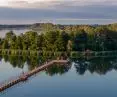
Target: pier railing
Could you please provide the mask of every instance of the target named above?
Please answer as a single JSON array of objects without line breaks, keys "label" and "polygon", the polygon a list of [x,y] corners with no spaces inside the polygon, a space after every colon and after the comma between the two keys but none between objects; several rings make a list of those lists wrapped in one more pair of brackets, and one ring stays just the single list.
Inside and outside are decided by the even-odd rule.
[{"label": "pier railing", "polygon": [[1,83],[0,84],[0,92],[1,92],[13,86],[18,83],[23,82],[21,81],[25,81],[31,76],[47,68],[55,63],[68,63],[68,61],[66,60],[51,60],[53,61],[46,62],[42,65],[37,68],[36,68],[31,71],[20,74],[19,76],[13,77]]}]

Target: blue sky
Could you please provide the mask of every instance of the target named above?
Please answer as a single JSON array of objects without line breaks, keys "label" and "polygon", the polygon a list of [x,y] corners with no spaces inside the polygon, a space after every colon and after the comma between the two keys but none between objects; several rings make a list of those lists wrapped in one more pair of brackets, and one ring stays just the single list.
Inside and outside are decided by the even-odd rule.
[{"label": "blue sky", "polygon": [[68,23],[75,24],[102,24],[113,23],[117,22],[117,0],[0,0],[0,24],[23,24],[41,22],[50,22],[59,23],[70,24]]}]

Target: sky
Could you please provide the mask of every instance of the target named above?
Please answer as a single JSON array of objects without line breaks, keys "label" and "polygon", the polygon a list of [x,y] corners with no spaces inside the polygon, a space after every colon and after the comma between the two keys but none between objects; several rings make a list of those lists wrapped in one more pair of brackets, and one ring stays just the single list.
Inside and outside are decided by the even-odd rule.
[{"label": "sky", "polygon": [[50,22],[62,24],[103,24],[116,23],[117,21],[117,0],[0,0],[0,24],[28,24],[42,22]]}]

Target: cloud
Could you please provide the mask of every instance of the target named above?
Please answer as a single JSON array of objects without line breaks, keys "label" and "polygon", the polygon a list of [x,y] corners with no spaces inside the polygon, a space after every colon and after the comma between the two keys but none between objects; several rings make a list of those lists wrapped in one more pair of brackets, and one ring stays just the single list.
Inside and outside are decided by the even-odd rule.
[{"label": "cloud", "polygon": [[45,21],[50,20],[62,21],[65,20],[65,21],[70,20],[74,21],[76,20],[81,22],[82,19],[83,23],[85,21],[92,21],[96,20],[96,22],[100,21],[101,22],[112,21],[116,21],[117,19],[117,12],[116,14],[117,6],[117,0],[2,0],[4,1],[0,1],[0,13],[1,13],[0,17],[0,21],[4,22],[3,21],[3,20],[7,22],[8,21],[11,23],[13,21],[25,22],[30,23],[27,21],[34,22],[38,22],[41,20]]},{"label": "cloud", "polygon": [[116,12],[117,6],[81,6],[83,7],[75,6],[77,7],[72,7],[62,8],[62,7],[55,9],[49,10],[51,9],[35,9],[31,8],[33,9],[29,9],[21,8],[23,9],[15,8],[5,8],[7,7],[0,8],[0,12],[1,14],[0,18],[7,19],[5,18],[14,19],[23,19],[21,18],[26,19],[59,19],[57,18],[61,19],[64,18],[64,19],[68,18],[75,19],[117,19],[117,14]]},{"label": "cloud", "polygon": [[77,6],[81,6],[96,5],[109,5],[107,6],[112,5],[117,5],[117,0],[3,0],[5,1],[0,1],[1,5],[3,4],[4,6],[16,8],[44,8],[42,9],[51,8],[66,7],[70,6],[74,7]]}]

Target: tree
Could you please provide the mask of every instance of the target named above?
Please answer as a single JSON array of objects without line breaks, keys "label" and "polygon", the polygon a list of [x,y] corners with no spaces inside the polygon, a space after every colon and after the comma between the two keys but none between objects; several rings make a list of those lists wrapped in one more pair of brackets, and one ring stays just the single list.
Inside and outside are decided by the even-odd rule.
[{"label": "tree", "polygon": [[37,50],[42,50],[44,46],[45,43],[44,36],[42,33],[41,35],[37,36],[36,40]]},{"label": "tree", "polygon": [[64,40],[62,36],[63,35],[59,35],[59,36],[56,41],[55,43],[56,49],[56,51],[65,51],[66,50],[66,46],[64,42]]},{"label": "tree", "polygon": [[7,40],[5,39],[2,45],[2,49],[9,49],[9,45]]},{"label": "tree", "polygon": [[68,51],[72,51],[73,44],[71,40],[68,40],[67,49]]},{"label": "tree", "polygon": [[56,47],[55,45],[56,41],[59,36],[59,33],[61,32],[57,31],[50,31],[46,33],[45,33],[44,37],[45,41],[45,49],[51,51],[55,51]]},{"label": "tree", "polygon": [[74,50],[78,50],[82,51],[86,49],[87,41],[87,33],[83,30],[79,30],[76,34],[76,35],[73,42],[73,48]]},{"label": "tree", "polygon": [[22,42],[22,37],[20,36],[18,36],[16,40],[16,47],[17,49],[21,49],[22,51],[23,47]]}]

